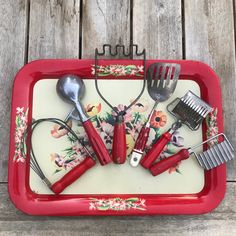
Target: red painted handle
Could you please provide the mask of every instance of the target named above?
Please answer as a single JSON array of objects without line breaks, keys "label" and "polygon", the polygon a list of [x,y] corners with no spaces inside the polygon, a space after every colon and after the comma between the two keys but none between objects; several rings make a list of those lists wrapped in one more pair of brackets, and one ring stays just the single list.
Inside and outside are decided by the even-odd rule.
[{"label": "red painted handle", "polygon": [[113,140],[112,153],[113,162],[117,164],[123,164],[126,160],[126,137],[125,126],[124,122],[120,122],[120,121],[115,123],[114,130]]},{"label": "red painted handle", "polygon": [[51,187],[51,189],[55,194],[59,194],[67,187],[80,177],[82,175],[89,169],[95,165],[96,163],[92,158],[88,157],[86,157],[81,163],[76,166],[66,174],[58,181],[54,183]]},{"label": "red painted handle", "polygon": [[153,164],[149,169],[153,176],[159,175],[160,174],[172,167],[176,165],[177,165],[178,162],[182,160],[187,159],[190,155],[189,151],[187,149],[183,149],[176,153],[176,154],[169,157],[158,162]]},{"label": "red painted handle", "polygon": [[94,127],[91,121],[90,120],[86,120],[88,121],[83,122],[83,126],[88,136],[88,138],[93,149],[101,165],[105,165],[111,162],[112,161],[110,156],[101,138]]},{"label": "red painted handle", "polygon": [[152,147],[140,162],[143,167],[147,169],[151,168],[150,167],[153,163],[160,155],[162,151],[168,142],[171,140],[172,134],[168,132],[167,132],[163,134]]},{"label": "red painted handle", "polygon": [[148,127],[142,127],[142,128],[136,141],[134,148],[135,149],[140,151],[144,151],[149,135],[150,131],[150,128]]}]

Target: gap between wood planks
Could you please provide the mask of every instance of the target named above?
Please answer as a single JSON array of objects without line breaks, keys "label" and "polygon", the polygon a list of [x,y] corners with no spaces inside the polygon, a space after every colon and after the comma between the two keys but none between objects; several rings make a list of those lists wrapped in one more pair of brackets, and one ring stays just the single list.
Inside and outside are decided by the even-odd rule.
[{"label": "gap between wood planks", "polygon": [[80,16],[79,20],[80,18],[79,23],[79,54],[78,56],[80,60],[82,57],[82,30],[83,14],[83,0],[80,0]]},{"label": "gap between wood planks", "polygon": [[29,43],[29,33],[30,21],[29,17],[30,19],[30,0],[27,0],[27,7],[26,22],[26,26],[25,41],[25,53],[24,64],[27,64],[28,63],[28,59]]},{"label": "gap between wood planks", "polygon": [[186,0],[181,0],[181,11],[182,27],[182,59],[186,59],[186,54],[185,47],[186,49],[185,42],[185,16],[184,1]]},{"label": "gap between wood planks", "polygon": [[234,48],[236,52],[236,22],[235,22],[236,20],[235,16],[236,18],[236,9],[235,0],[232,0],[233,6],[233,18],[234,30],[234,34],[235,48]]}]

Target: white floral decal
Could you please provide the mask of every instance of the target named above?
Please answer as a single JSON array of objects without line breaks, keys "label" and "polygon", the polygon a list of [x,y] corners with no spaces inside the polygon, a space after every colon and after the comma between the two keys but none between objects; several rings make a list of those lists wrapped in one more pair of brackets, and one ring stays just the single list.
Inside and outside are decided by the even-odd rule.
[{"label": "white floral decal", "polygon": [[146,210],[145,199],[142,199],[134,197],[135,198],[129,198],[125,199],[119,198],[99,199],[95,198],[90,198],[89,206],[89,210],[99,210],[103,211],[110,210],[118,211],[125,210],[133,209],[138,210]]},{"label": "white floral decal", "polygon": [[[144,71],[144,66],[142,65],[137,65],[139,66],[133,65],[121,65],[117,64],[115,65],[97,66],[97,72],[98,76],[111,76],[109,75],[116,76],[125,76],[129,75],[138,76],[142,76]],[[95,75],[95,65],[91,65],[92,75]]]},{"label": "white floral decal", "polygon": [[24,162],[25,160],[25,158],[22,152],[22,146],[26,145],[22,142],[24,142],[24,134],[27,128],[27,124],[28,120],[27,117],[28,113],[28,109],[27,108],[25,112],[24,109],[24,107],[17,107],[16,110],[16,117],[15,124],[16,122],[15,135],[15,148],[14,161],[19,162]]}]

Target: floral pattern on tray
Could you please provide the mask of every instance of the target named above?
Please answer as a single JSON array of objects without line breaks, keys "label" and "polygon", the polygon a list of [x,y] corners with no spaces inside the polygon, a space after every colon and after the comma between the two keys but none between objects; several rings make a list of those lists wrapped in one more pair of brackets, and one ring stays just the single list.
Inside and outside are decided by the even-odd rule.
[{"label": "floral pattern on tray", "polygon": [[[144,71],[144,66],[142,65],[122,65],[118,64],[112,65],[112,64],[110,65],[102,66],[97,66],[97,75],[100,76],[117,76],[115,77],[122,76],[142,76]],[[92,75],[95,75],[95,65],[92,65],[91,68],[92,71],[91,72]]]},{"label": "floral pattern on tray", "polygon": [[[55,153],[51,153],[51,160],[55,166],[55,173],[65,170],[72,168],[83,160],[86,155],[81,144],[79,142],[69,135],[67,129],[60,129],[59,125],[54,125],[51,131],[51,135],[55,138],[59,138],[67,134],[68,139],[71,144],[67,149],[61,150],[63,154]],[[145,113],[149,107],[148,101],[146,99],[142,99],[135,104],[125,113],[124,118],[126,129],[127,155],[128,159],[134,147],[135,142],[142,127],[145,124],[147,117]],[[91,120],[99,133],[109,152],[112,148],[113,132],[116,115],[113,111],[102,113],[101,114],[102,106],[100,102],[93,104],[87,104],[85,107],[86,112],[91,118]],[[146,150],[147,151],[151,148],[152,144],[159,138],[162,133],[161,128],[166,126],[167,120],[167,115],[162,111],[155,111],[151,119],[151,127],[150,136],[147,143]],[[177,130],[171,140],[166,146],[161,155],[161,160],[176,152],[176,147],[182,147],[183,145],[184,139]],[[79,138],[91,152],[93,152],[89,144],[87,136],[83,129],[81,129],[79,125],[75,130]],[[169,173],[176,172],[180,173],[179,164],[169,169]],[[121,104],[117,106],[117,110],[121,111],[125,109],[124,105]],[[71,128],[72,122],[70,120],[68,124]]]},{"label": "floral pattern on tray", "polygon": [[23,142],[24,138],[24,134],[27,128],[28,118],[28,109],[26,109],[23,107],[17,107],[16,109],[16,113],[15,126],[16,124],[15,133],[15,154],[13,160],[17,162],[24,162],[25,160],[25,156],[23,155],[22,148],[22,144],[25,145]]},{"label": "floral pattern on tray", "polygon": [[98,210],[102,211],[111,210],[117,211],[124,210],[136,209],[134,210],[146,210],[145,199],[142,199],[134,197],[133,198],[129,198],[125,199],[117,198],[101,199],[95,198],[90,198],[89,206],[89,210]]},{"label": "floral pattern on tray", "polygon": [[[207,129],[206,135],[207,139],[208,139],[218,134],[217,116],[217,114],[218,110],[219,109],[215,108],[207,115],[206,119]],[[218,144],[218,139],[216,139],[218,138],[214,139],[208,142],[209,147],[211,147],[215,145],[217,142]]]}]

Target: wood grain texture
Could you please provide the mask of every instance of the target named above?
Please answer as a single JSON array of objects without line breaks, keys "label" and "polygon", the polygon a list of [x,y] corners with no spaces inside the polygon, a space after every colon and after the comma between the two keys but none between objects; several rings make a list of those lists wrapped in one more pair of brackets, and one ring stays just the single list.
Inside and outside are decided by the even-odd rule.
[{"label": "wood grain texture", "polygon": [[147,58],[154,59],[182,59],[182,31],[181,8],[181,0],[151,0],[147,1],[139,0],[133,0],[133,41],[138,44],[142,48],[147,48]]},{"label": "wood grain texture", "polygon": [[126,46],[130,44],[130,1],[124,0],[83,0],[83,9],[82,32],[82,58],[94,58],[95,48],[99,48],[101,51],[101,46],[107,43],[113,46],[117,44],[122,44],[126,45]]},{"label": "wood grain texture", "polygon": [[13,80],[16,73],[24,64],[25,56],[26,33],[27,21],[27,0],[12,0],[8,1],[0,0],[0,68],[0,115],[1,119],[0,126],[0,150],[1,154],[0,159],[0,181],[7,181],[7,166],[9,143],[10,113],[11,101],[11,95]]},{"label": "wood grain texture", "polygon": [[[195,235],[236,236],[236,206],[235,202],[236,190],[236,183],[228,182],[226,196],[221,205],[213,212],[205,215],[187,216],[104,217],[37,217],[25,215],[16,209],[9,200],[6,184],[0,184],[0,235],[6,236],[11,235],[104,235]],[[236,109],[235,104],[235,47],[234,40],[233,7],[232,0],[184,0],[186,46],[184,50],[188,59],[202,60],[211,65],[221,77],[223,93],[226,133],[236,148],[235,126],[234,122]],[[30,15],[29,50],[28,56],[30,60],[41,58],[78,57],[79,51],[79,0],[31,0]],[[0,0],[0,107],[1,118],[0,127],[0,182],[7,180],[7,168],[11,90],[13,77],[20,67],[24,64],[26,48],[27,18],[27,0],[12,0],[6,1]],[[134,0],[133,16],[133,34],[134,42],[147,49],[148,58],[163,58],[182,59],[182,51],[181,0],[150,0],[146,1]],[[121,43],[128,45],[130,40],[130,0],[83,0],[82,37],[83,58],[94,56],[94,48],[106,43],[116,44]],[[235,163],[228,166],[229,171],[228,180],[236,180]]]},{"label": "wood grain texture", "polygon": [[0,194],[1,198],[0,211],[0,235],[10,235],[20,233],[24,235],[106,235],[178,235],[182,236],[184,235],[235,235],[236,231],[236,207],[235,203],[236,189],[236,183],[227,183],[227,193],[224,200],[218,208],[211,213],[205,215],[187,216],[162,216],[128,217],[45,217],[38,217],[25,215],[14,208],[8,197],[6,184],[0,184]]},{"label": "wood grain texture", "polygon": [[28,55],[29,61],[37,59],[50,58],[78,58],[79,52],[79,18],[80,0],[69,0],[65,1],[57,0],[32,0],[30,7],[30,19],[29,42],[29,51]]},{"label": "wood grain texture", "polygon": [[[192,59],[202,61],[210,65],[214,69],[221,79],[222,92],[223,98],[223,106],[225,130],[226,134],[232,142],[233,146],[236,147],[236,135],[235,137],[236,129],[235,123],[236,111],[236,98],[235,57],[234,21],[233,16],[233,5],[232,0],[224,0],[220,1],[216,0],[207,1],[207,0],[202,1],[198,0],[189,0],[184,3],[185,9],[185,17],[186,59]],[[228,180],[236,180],[236,159],[227,165],[228,170],[228,174],[227,176]]]}]

